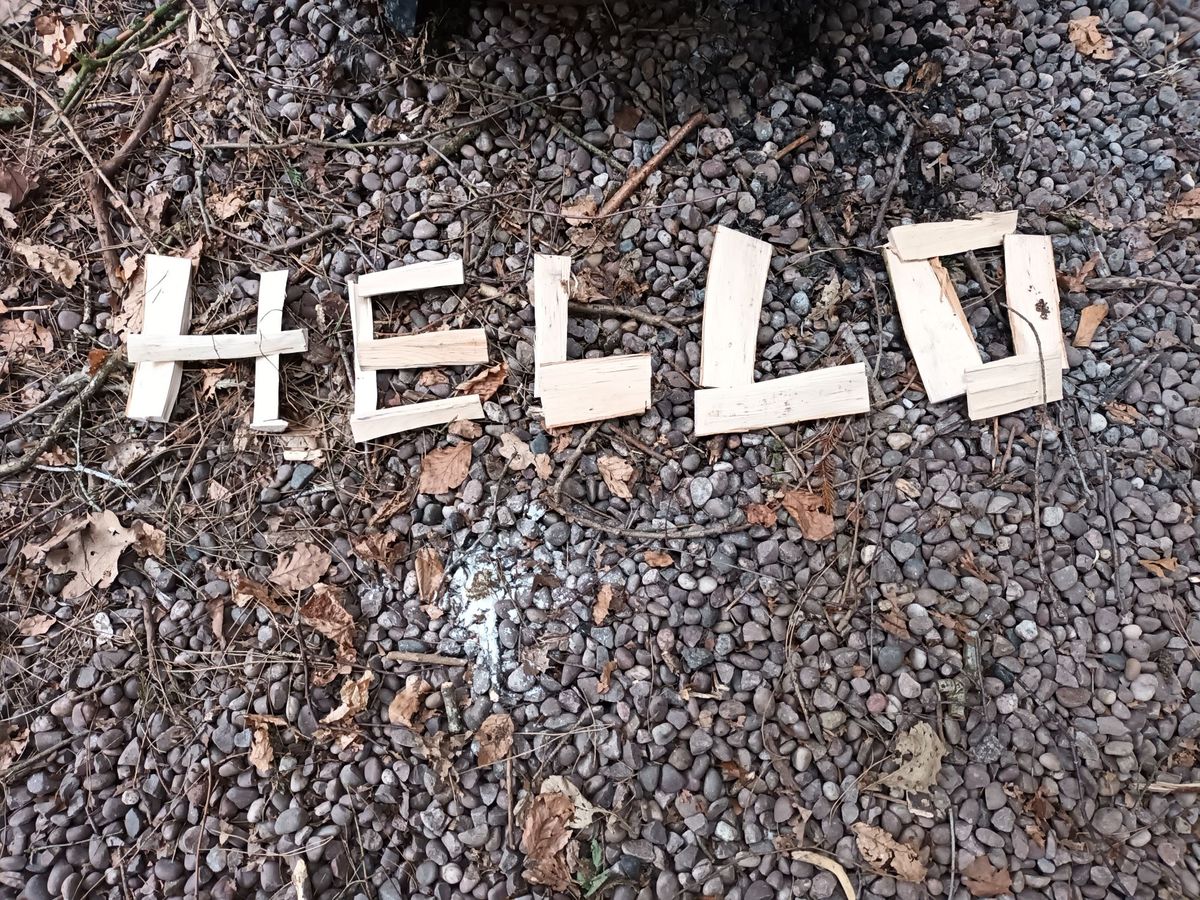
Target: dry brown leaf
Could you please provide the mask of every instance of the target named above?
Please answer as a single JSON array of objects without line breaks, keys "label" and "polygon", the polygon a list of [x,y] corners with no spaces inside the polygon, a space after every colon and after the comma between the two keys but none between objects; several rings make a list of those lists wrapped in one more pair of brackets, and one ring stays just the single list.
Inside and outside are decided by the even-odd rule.
[{"label": "dry brown leaf", "polygon": [[512,748],[514,732],[514,723],[508,714],[502,712],[490,715],[481,724],[476,734],[479,746],[477,761],[479,766],[487,766],[507,758]]},{"label": "dry brown leaf", "polygon": [[613,118],[613,124],[616,129],[620,131],[632,131],[641,121],[643,114],[640,108],[634,106],[622,104],[617,110]]},{"label": "dry brown leaf", "polygon": [[163,531],[143,521],[139,520],[134,523],[132,529],[135,536],[133,546],[138,555],[144,558],[149,556],[159,559],[164,559],[166,554],[166,536]]},{"label": "dry brown leaf", "polygon": [[1139,559],[1138,563],[1145,568],[1153,575],[1157,577],[1168,577],[1170,573],[1174,572],[1178,566],[1178,559],[1174,557],[1168,557],[1157,559]]},{"label": "dry brown leaf", "polygon": [[631,485],[634,477],[634,470],[630,463],[620,457],[608,455],[600,457],[597,462],[597,467],[606,485],[613,496],[622,499],[632,499]]},{"label": "dry brown leaf", "polygon": [[891,786],[914,792],[929,792],[936,783],[947,748],[928,723],[919,722],[910,729],[900,734],[893,749],[900,762],[898,769],[881,777],[879,785]]},{"label": "dry brown leaf", "polygon": [[1078,325],[1073,341],[1074,347],[1085,348],[1090,346],[1094,338],[1095,333],[1108,314],[1109,308],[1105,302],[1087,306],[1081,311]]},{"label": "dry brown leaf", "polygon": [[558,891],[565,891],[571,884],[571,863],[568,851],[571,839],[567,826],[574,814],[574,805],[570,797],[560,792],[540,793],[530,799],[524,821],[520,848],[527,858],[523,876],[530,884],[541,884]]},{"label": "dry brown leaf", "polygon": [[355,717],[366,709],[370,686],[373,681],[373,672],[367,669],[362,676],[356,679],[348,676],[343,680],[340,690],[340,704],[320,721],[324,724],[335,724],[341,722],[349,723]]},{"label": "dry brown leaf", "polygon": [[341,589],[325,585],[316,585],[312,597],[299,609],[302,621],[335,644],[335,656],[339,669],[347,668],[356,661],[357,653],[354,644],[355,623],[353,619],[344,607]]},{"label": "dry brown leaf", "polygon": [[437,368],[430,368],[422,371],[418,378],[417,386],[427,388],[449,383],[449,376],[444,370]]},{"label": "dry brown leaf", "polygon": [[[8,194],[11,210],[19,207],[30,190],[38,184],[38,178],[19,166],[11,164],[0,164],[0,194]],[[1,11],[4,0],[0,0],[0,9]],[[0,18],[4,14],[0,11]]]},{"label": "dry brown leaf", "polygon": [[537,476],[544,481],[549,479],[553,470],[553,464],[550,456],[545,453],[539,453],[534,456],[534,469]]},{"label": "dry brown leaf", "polygon": [[994,867],[987,856],[979,856],[962,869],[962,873],[965,885],[973,896],[984,898],[997,897],[1011,892],[1012,878],[1009,871]]},{"label": "dry brown leaf", "polygon": [[507,432],[501,435],[497,451],[500,456],[508,461],[508,468],[519,473],[535,464],[535,457],[527,443],[511,433]]},{"label": "dry brown leaf", "polygon": [[17,241],[10,246],[13,252],[20,255],[31,268],[42,271],[67,288],[74,287],[82,270],[80,264],[54,247],[43,244],[33,244]]},{"label": "dry brown leaf", "polygon": [[148,232],[152,235],[157,234],[162,228],[162,219],[169,197],[167,191],[163,191],[145,198],[140,210],[140,214]]},{"label": "dry brown leaf", "polygon": [[645,552],[643,558],[647,565],[656,568],[665,568],[674,565],[674,560],[669,553],[652,550]]},{"label": "dry brown leaf", "polygon": [[804,538],[814,541],[823,541],[832,538],[835,532],[833,517],[826,508],[824,499],[819,495],[809,491],[792,490],[784,492],[782,499],[783,506],[799,528]]},{"label": "dry brown leaf", "polygon": [[74,573],[74,578],[63,588],[62,597],[67,600],[78,598],[94,587],[107,588],[117,576],[119,559],[123,551],[136,541],[134,532],[123,527],[114,513],[108,510],[101,512],[91,512],[84,519],[70,521],[45,543],[26,545],[21,552],[32,562],[39,562],[44,559],[49,570],[55,574]]},{"label": "dry brown leaf", "polygon": [[1101,260],[1100,253],[1094,253],[1089,259],[1082,264],[1078,272],[1073,275],[1061,275],[1060,280],[1065,290],[1075,293],[1082,293],[1086,291],[1086,282]]},{"label": "dry brown leaf", "polygon": [[472,442],[482,436],[482,427],[476,422],[465,419],[452,421],[448,427],[448,433]]},{"label": "dry brown leaf", "polygon": [[250,580],[239,572],[229,573],[228,580],[231,585],[234,603],[239,607],[246,607],[250,602],[255,602],[272,612],[278,614],[285,614],[286,610],[270,596],[269,586]]},{"label": "dry brown leaf", "polygon": [[1132,425],[1138,422],[1142,417],[1140,412],[1132,405],[1116,401],[1111,401],[1104,407],[1110,419],[1122,424]]},{"label": "dry brown leaf", "polygon": [[431,603],[439,594],[444,578],[444,566],[437,550],[433,547],[425,546],[416,551],[415,566],[419,597],[423,603]]},{"label": "dry brown leaf", "polygon": [[472,459],[472,445],[466,442],[447,447],[436,449],[422,457],[418,492],[428,494],[441,494],[457,488],[466,480]]},{"label": "dry brown leaf", "polygon": [[0,322],[0,350],[7,355],[14,355],[37,348],[44,352],[51,352],[54,346],[53,337],[50,331],[37,323],[21,319],[6,319]]},{"label": "dry brown leaf", "polygon": [[[1168,206],[1168,215],[1176,219],[1186,219],[1191,220],[1200,219],[1200,188],[1194,188],[1181,196]],[[14,207],[20,202],[14,197]],[[0,184],[0,190],[5,189]]]},{"label": "dry brown leaf", "polygon": [[109,356],[109,352],[102,349],[96,348],[88,351],[87,357],[88,363],[88,376],[94,376],[103,365]]},{"label": "dry brown leaf", "polygon": [[206,205],[216,218],[223,221],[230,219],[247,204],[245,200],[241,195],[239,189],[227,194],[221,195],[209,195],[206,200]]},{"label": "dry brown leaf", "polygon": [[194,92],[197,96],[207,91],[211,84],[215,75],[219,61],[217,51],[199,39],[193,39],[183,51],[183,75],[191,82]]},{"label": "dry brown leaf", "polygon": [[767,504],[763,503],[751,503],[746,506],[744,510],[748,523],[768,527],[774,527],[777,520],[776,512]]},{"label": "dry brown leaf", "polygon": [[565,204],[561,207],[561,212],[569,226],[577,226],[586,224],[592,220],[598,211],[599,205],[595,198],[589,194]]},{"label": "dry brown leaf", "polygon": [[899,842],[881,828],[858,821],[851,827],[855,833],[858,850],[866,862],[875,869],[884,873],[894,875],[897,879],[914,883],[923,881],[926,874],[926,867],[921,862],[917,851],[908,845]]},{"label": "dry brown leaf", "polygon": [[39,72],[57,72],[70,63],[77,46],[85,38],[87,27],[86,23],[64,22],[58,14],[38,16],[35,20],[35,30],[41,38],[41,50],[46,59],[35,66]]},{"label": "dry brown leaf", "polygon": [[35,614],[35,615],[23,618],[18,622],[17,629],[20,634],[27,637],[34,637],[46,634],[57,621],[53,617],[43,614]]},{"label": "dry brown leaf", "polygon": [[1092,15],[1068,21],[1068,37],[1078,52],[1085,56],[1089,56],[1099,60],[1111,60],[1114,56],[1112,40],[1099,31],[1100,17]]},{"label": "dry brown leaf", "polygon": [[598,810],[591,802],[584,797],[578,787],[564,776],[554,775],[544,779],[539,789],[539,794],[560,793],[571,799],[573,806],[573,813],[571,818],[567,823],[568,828],[578,830],[589,826]]},{"label": "dry brown leaf", "polygon": [[286,725],[286,720],[276,716],[247,714],[245,718],[246,725],[252,729],[251,742],[249,753],[249,762],[253,765],[260,776],[266,776],[270,774],[274,757],[273,748],[271,743],[269,725]]},{"label": "dry brown leaf", "polygon": [[224,625],[225,603],[224,597],[209,597],[204,603],[210,617],[210,624],[214,639],[218,646],[225,647],[224,634]]},{"label": "dry brown leaf", "polygon": [[468,394],[476,394],[482,402],[490,399],[506,381],[509,371],[506,361],[502,360],[499,363],[484,370],[459,384],[455,389],[455,393]]},{"label": "dry brown leaf", "polygon": [[615,660],[610,660],[604,664],[600,677],[597,682],[597,694],[602,695],[606,694],[611,690],[612,684],[612,677],[615,671],[617,664]]},{"label": "dry brown leaf", "polygon": [[[0,226],[6,229],[13,230],[19,228],[19,223],[11,212],[15,205],[10,194],[0,191]],[[7,311],[7,307],[0,301],[0,312]]]},{"label": "dry brown leaf", "polygon": [[613,585],[606,583],[600,586],[597,592],[596,600],[592,608],[592,620],[595,625],[601,625],[609,614],[613,598]]},{"label": "dry brown leaf", "polygon": [[300,591],[313,586],[325,575],[332,561],[329,553],[317,545],[302,541],[294,547],[290,553],[281,556],[270,576],[271,584],[280,590]]},{"label": "dry brown leaf", "polygon": [[354,552],[360,559],[375,562],[383,568],[389,570],[395,565],[404,548],[399,535],[393,529],[382,532],[374,531],[356,537],[351,540],[351,545]]},{"label": "dry brown leaf", "polygon": [[14,723],[9,723],[0,727],[4,736],[0,738],[0,774],[6,772],[24,751],[28,742],[29,732],[27,728],[18,728]]},{"label": "dry brown leaf", "polygon": [[393,725],[399,725],[412,729],[421,708],[423,699],[432,689],[431,685],[419,676],[411,675],[407,677],[405,685],[395,696],[388,707],[388,721]]}]

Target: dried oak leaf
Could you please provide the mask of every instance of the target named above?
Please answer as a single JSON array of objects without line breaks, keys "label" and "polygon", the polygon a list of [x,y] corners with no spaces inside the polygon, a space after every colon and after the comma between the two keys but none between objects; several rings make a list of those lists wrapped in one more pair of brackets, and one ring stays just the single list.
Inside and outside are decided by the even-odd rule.
[{"label": "dried oak leaf", "polygon": [[1139,559],[1138,563],[1145,568],[1153,575],[1157,577],[1169,577],[1170,573],[1174,572],[1178,566],[1178,559],[1174,557],[1168,557],[1156,559]]},{"label": "dried oak leaf", "polygon": [[34,23],[36,32],[41,38],[42,52],[46,59],[35,67],[41,72],[57,72],[69,64],[77,46],[84,39],[87,29],[86,23],[66,22],[57,14],[37,16]]},{"label": "dried oak leaf", "polygon": [[962,869],[962,873],[965,885],[973,896],[983,898],[996,897],[1009,893],[1013,884],[1010,871],[995,868],[986,856],[979,856]]},{"label": "dried oak leaf", "polygon": [[0,324],[0,350],[7,355],[13,355],[39,347],[44,352],[50,352],[54,346],[51,332],[39,324],[21,319],[5,319]]},{"label": "dried oak leaf", "polygon": [[602,695],[606,694],[611,690],[612,684],[612,677],[616,668],[617,664],[615,660],[610,660],[604,664],[600,677],[597,682],[597,686],[596,690],[598,695]]},{"label": "dried oak leaf", "polygon": [[135,538],[133,546],[138,555],[144,558],[148,556],[158,559],[165,559],[166,549],[166,536],[163,531],[143,521],[134,521],[133,528]]},{"label": "dried oak leaf", "polygon": [[536,795],[530,800],[523,824],[520,848],[527,858],[523,876],[529,883],[545,885],[556,891],[565,891],[571,884],[571,868],[568,849],[572,842],[567,826],[574,814],[574,803],[565,793],[551,792]]},{"label": "dried oak leaf", "polygon": [[392,724],[413,728],[424,698],[432,689],[431,685],[423,679],[415,675],[410,675],[407,679],[405,685],[394,697],[388,707],[388,721]]},{"label": "dried oak leaf", "polygon": [[239,607],[243,608],[253,601],[274,613],[279,614],[285,614],[286,610],[270,596],[270,590],[268,586],[251,580],[239,572],[233,572],[228,575],[227,579],[231,586],[234,603]]},{"label": "dried oak leaf", "polygon": [[629,462],[617,456],[601,456],[597,462],[597,467],[606,485],[613,496],[623,499],[632,499],[632,491],[630,486],[634,477],[634,470]]},{"label": "dried oak leaf", "polygon": [[1101,260],[1100,253],[1094,253],[1088,260],[1083,263],[1074,275],[1060,275],[1059,279],[1064,289],[1074,293],[1082,293],[1086,291],[1086,282]]},{"label": "dried oak leaf", "polygon": [[36,637],[46,634],[57,621],[53,617],[43,614],[37,614],[20,619],[17,625],[17,629],[20,634],[27,637]]},{"label": "dried oak leaf", "polygon": [[343,681],[340,690],[340,704],[321,720],[321,724],[335,724],[343,722],[349,723],[355,717],[366,709],[370,686],[373,681],[373,672],[369,669],[358,679],[347,676]]},{"label": "dried oak leaf", "polygon": [[666,552],[651,550],[645,552],[643,556],[644,561],[650,566],[654,568],[665,568],[673,565],[674,561],[670,554]]},{"label": "dried oak leaf", "polygon": [[69,522],[45,543],[27,545],[22,552],[33,562],[45,560],[48,569],[55,574],[74,573],[74,577],[63,590],[62,597],[67,600],[78,598],[94,587],[106,588],[116,579],[120,555],[137,539],[134,532],[123,527],[114,513],[108,510],[101,512],[91,512],[83,519]]},{"label": "dried oak leaf", "polygon": [[428,494],[441,494],[457,488],[466,480],[470,466],[472,454],[471,444],[465,442],[448,447],[436,449],[428,453],[422,458],[418,492]]},{"label": "dried oak leaf", "polygon": [[351,546],[354,552],[360,559],[375,562],[383,568],[390,570],[396,563],[403,550],[403,543],[395,530],[389,530],[384,532],[372,532],[353,538],[351,542]]},{"label": "dried oak leaf", "polygon": [[911,847],[897,841],[881,828],[858,821],[851,827],[855,833],[858,850],[866,862],[877,870],[894,875],[897,879],[914,883],[923,881],[926,874],[926,866],[921,863],[917,851]]},{"label": "dried oak leaf", "polygon": [[571,799],[573,806],[572,818],[567,823],[568,828],[578,830],[589,826],[598,810],[591,802],[584,797],[578,787],[571,781],[560,775],[546,777],[539,788],[539,794],[559,793],[565,795]]},{"label": "dried oak leaf", "polygon": [[270,576],[270,581],[275,587],[283,590],[300,591],[313,586],[324,576],[332,561],[329,553],[317,545],[302,541],[294,547],[290,553],[284,555],[280,558]]},{"label": "dried oak leaf", "polygon": [[8,770],[24,751],[28,742],[29,732],[27,728],[18,728],[15,724],[10,723],[1,727],[4,736],[0,738],[0,775]]},{"label": "dried oak leaf", "polygon": [[569,226],[585,225],[592,220],[598,211],[599,205],[597,201],[590,193],[570,202],[563,204],[561,212]]},{"label": "dried oak leaf", "polygon": [[444,578],[444,567],[439,553],[435,548],[426,546],[419,549],[416,554],[415,563],[415,568],[419,597],[423,603],[430,603],[435,599],[440,591]]},{"label": "dried oak leaf", "polygon": [[299,609],[302,621],[335,644],[335,655],[339,668],[347,669],[358,658],[354,642],[355,622],[343,605],[341,589],[325,585],[319,585],[315,588],[312,597]]},{"label": "dried oak leaf", "polygon": [[777,518],[775,511],[767,504],[763,503],[750,503],[744,509],[748,523],[768,527],[772,527],[776,524]]},{"label": "dried oak leaf", "polygon": [[1099,30],[1100,17],[1092,15],[1069,21],[1068,26],[1068,37],[1079,53],[1100,60],[1111,60],[1114,56],[1112,40]]},{"label": "dried oak leaf", "polygon": [[459,384],[455,389],[455,393],[468,394],[475,394],[479,397],[481,402],[489,400],[506,381],[509,371],[506,361],[502,360],[499,363],[484,370]]},{"label": "dried oak leaf", "polygon": [[34,269],[42,271],[67,288],[73,288],[82,270],[80,264],[56,248],[43,244],[33,244],[17,241],[12,244],[11,250],[24,258],[27,265]]},{"label": "dried oak leaf", "polygon": [[508,462],[508,466],[512,471],[520,472],[535,464],[535,456],[527,443],[511,433],[507,432],[501,435],[499,445],[497,449],[498,454]]},{"label": "dried oak leaf", "polygon": [[[11,210],[19,207],[30,190],[37,185],[38,181],[36,174],[32,176],[19,166],[9,165],[0,165],[0,194],[8,195]],[[2,11],[3,0],[0,0],[0,9]],[[0,18],[4,15],[0,10]]]},{"label": "dried oak leaf", "polygon": [[592,620],[595,625],[601,625],[609,614],[613,598],[614,590],[611,584],[605,583],[600,586],[597,592],[596,599],[592,609]]},{"label": "dried oak leaf", "polygon": [[894,752],[900,760],[900,765],[896,770],[881,777],[879,781],[880,785],[897,787],[911,792],[928,792],[936,783],[947,748],[928,723],[919,722],[910,729],[900,734],[895,745]]},{"label": "dried oak leaf", "polygon": [[805,539],[816,541],[823,541],[832,538],[835,532],[833,517],[826,508],[824,499],[819,495],[809,491],[792,490],[784,492],[782,499],[782,505],[795,522]]},{"label": "dried oak leaf", "polygon": [[511,751],[514,733],[514,723],[507,713],[494,713],[483,721],[476,733],[479,748],[477,760],[479,766],[486,766],[505,759]]}]

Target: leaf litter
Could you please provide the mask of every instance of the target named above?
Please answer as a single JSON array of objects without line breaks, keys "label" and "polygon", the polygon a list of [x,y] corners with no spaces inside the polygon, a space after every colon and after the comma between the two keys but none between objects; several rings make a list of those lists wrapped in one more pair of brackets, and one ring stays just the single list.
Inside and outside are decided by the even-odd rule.
[{"label": "leaf litter", "polygon": [[441,494],[446,493],[460,486],[467,479],[472,455],[472,445],[466,442],[431,451],[422,458],[418,492],[426,494]]},{"label": "leaf litter", "polygon": [[883,775],[879,780],[879,784],[917,793],[927,793],[935,786],[946,751],[945,745],[928,723],[920,722],[899,735],[893,751],[900,760],[900,766],[893,772]]},{"label": "leaf litter", "polygon": [[393,725],[399,725],[412,729],[416,723],[425,696],[432,690],[432,686],[418,675],[409,675],[406,680],[405,686],[397,692],[388,707],[388,721]]},{"label": "leaf litter", "polygon": [[926,867],[920,861],[918,852],[913,848],[897,841],[880,827],[858,822],[851,827],[855,833],[857,847],[864,860],[877,871],[892,875],[902,881],[917,883],[923,881],[926,875]]},{"label": "leaf litter", "polygon": [[483,766],[491,765],[508,757],[512,748],[514,733],[514,723],[507,713],[500,712],[488,716],[481,724],[476,733],[479,749],[477,759],[478,765]]},{"label": "leaf litter", "polygon": [[101,512],[91,512],[82,519],[70,521],[44,543],[28,543],[21,551],[28,561],[36,563],[44,560],[48,570],[54,574],[70,574],[74,576],[62,590],[63,599],[77,599],[92,589],[109,587],[118,575],[120,555],[138,539],[135,532],[122,526],[115,513],[107,510]]},{"label": "leaf litter", "polygon": [[833,518],[826,506],[824,497],[810,491],[790,490],[783,493],[782,500],[783,509],[790,515],[805,538],[817,542],[828,540],[834,536],[835,531]]}]

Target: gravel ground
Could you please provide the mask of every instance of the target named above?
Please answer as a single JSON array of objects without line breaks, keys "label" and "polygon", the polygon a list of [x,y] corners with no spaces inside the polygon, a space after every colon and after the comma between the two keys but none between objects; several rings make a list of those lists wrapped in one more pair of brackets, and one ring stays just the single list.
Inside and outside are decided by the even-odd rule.
[{"label": "gravel ground", "polygon": [[[584,880],[604,870],[601,897],[842,897],[835,875],[786,851],[801,846],[841,861],[861,898],[985,897],[971,864],[984,855],[1020,898],[1200,898],[1200,815],[1194,790],[1149,791],[1152,781],[1195,782],[1200,751],[1199,362],[1193,325],[1200,253],[1195,227],[1171,212],[1200,163],[1197,18],[1175,2],[865,2],[825,8],[725,7],[472,8],[451,38],[404,42],[382,33],[372,7],[321,0],[237,5],[215,1],[153,49],[107,68],[75,125],[100,159],[116,147],[155,71],[182,66],[161,123],[118,180],[149,234],[112,217],[125,257],[204,245],[195,283],[196,330],[253,308],[254,271],[289,266],[296,320],[310,329],[311,352],[284,361],[283,411],[322,447],[321,459],[283,461],[280,440],[247,435],[250,366],[188,373],[170,426],[127,423],[119,383],[95,402],[64,446],[68,458],[121,480],[42,470],[6,485],[2,715],[29,743],[1,775],[0,897],[517,897],[550,893],[526,884],[520,825],[544,778],[565,775],[601,813],[573,835]],[[1060,273],[1072,276],[1091,260],[1098,290],[1063,293],[1068,334],[1089,301],[1111,307],[1090,349],[1070,349],[1062,404],[988,422],[967,421],[963,401],[929,405],[911,364],[871,234],[907,128],[913,129],[884,225],[1017,207],[1023,231],[1052,234]],[[356,450],[350,443],[346,275],[453,254],[467,260],[468,286],[379,304],[379,329],[482,325],[511,374],[488,403],[466,483],[445,495],[416,493],[421,454],[457,440],[433,430]],[[707,251],[715,223],[739,228],[776,246],[760,334],[759,379],[867,357],[880,393],[869,416],[699,441],[690,422]],[[94,347],[116,347],[119,319],[76,188],[87,167],[72,142],[4,132],[5,147],[43,175],[20,211],[20,234],[84,260],[81,291],[20,271],[22,315],[53,335],[54,354],[10,361],[3,426]],[[573,316],[569,353],[652,352],[655,403],[641,419],[551,436],[531,412],[532,314],[524,287],[534,252],[569,252],[595,300],[662,317]],[[355,624],[353,677],[374,673],[356,741],[333,739],[322,725],[343,683],[327,676],[334,646],[290,611],[234,603],[237,576],[267,583],[279,554],[300,540],[324,547]],[[19,552],[88,507],[152,523],[167,535],[160,558],[126,555],[112,588],[63,600],[65,582]],[[593,226],[559,214],[586,196],[598,201],[699,109],[710,116],[617,216]],[[832,499],[836,536],[809,542],[788,516],[747,528],[746,509],[798,486]],[[899,738],[923,722],[945,743],[945,760],[929,792],[889,787]],[[1011,352],[993,296],[958,260],[947,260],[988,359]],[[861,853],[856,825],[866,823],[913,847],[926,873],[915,882]],[[516,723],[511,761],[480,765],[469,734],[497,712]],[[460,372],[381,378],[381,403],[448,393]],[[1114,45],[1109,61],[1079,54],[1068,22],[1092,13]],[[447,592],[433,602],[419,595],[415,553],[425,547],[445,560]],[[504,433],[552,457],[553,472],[505,471]],[[408,727],[390,723],[388,708],[414,674],[430,683]],[[632,465],[632,497],[616,497],[598,473],[603,455]],[[6,427],[7,458],[39,438],[51,412]],[[259,774],[250,715],[267,715],[274,759]],[[562,495],[606,528],[583,527],[553,501],[554,480],[569,469]],[[113,34],[136,10],[95,10],[89,35]],[[404,663],[397,650],[467,658],[469,667]],[[395,535],[389,555],[362,551],[363,533]],[[24,636],[16,624],[36,614],[54,619],[47,632]],[[29,87],[0,70],[3,94],[33,101]],[[979,254],[986,281],[1002,284],[996,252]],[[814,139],[779,160],[777,150],[810,130]]]}]

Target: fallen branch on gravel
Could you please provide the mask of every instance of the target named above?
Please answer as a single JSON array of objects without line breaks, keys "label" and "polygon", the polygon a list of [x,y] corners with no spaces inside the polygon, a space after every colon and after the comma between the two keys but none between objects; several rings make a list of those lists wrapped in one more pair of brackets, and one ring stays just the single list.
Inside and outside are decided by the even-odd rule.
[{"label": "fallen branch on gravel", "polygon": [[782,148],[776,151],[773,157],[776,161],[780,161],[789,154],[800,147],[808,143],[816,137],[819,132],[819,125],[815,125],[807,130],[794,140],[789,143]]},{"label": "fallen branch on gravel", "polygon": [[465,659],[437,654],[411,651],[391,651],[383,655],[385,660],[407,663],[448,666],[453,667],[465,667],[469,662]]},{"label": "fallen branch on gravel", "polygon": [[707,111],[700,111],[688,118],[666,142],[660,150],[651,156],[644,165],[633,171],[614,193],[606,200],[596,214],[596,218],[606,217],[620,209],[634,192],[639,189],[649,176],[659,168],[693,130],[707,118]]},{"label": "fallen branch on gravel", "polygon": [[665,327],[679,334],[684,326],[701,321],[702,314],[674,317],[651,313],[634,307],[623,307],[611,305],[588,303],[569,303],[568,312],[573,315],[589,317],[598,317],[609,316],[632,320],[658,327]]},{"label": "fallen branch on gravel", "polygon": [[1089,279],[1085,282],[1085,290],[1102,292],[1124,290],[1131,290],[1146,287],[1157,287],[1194,292],[1200,290],[1200,282],[1194,283],[1186,283],[1148,276],[1130,277],[1111,276],[1113,277],[1100,277]]},{"label": "fallen branch on gravel", "polygon": [[892,172],[882,198],[876,220],[870,233],[868,246],[874,247],[877,243],[879,234],[882,229],[886,213],[903,168],[915,131],[915,125],[910,124],[905,133],[901,146],[896,155]]},{"label": "fallen branch on gravel", "polygon": [[55,404],[64,398],[73,394],[80,389],[87,380],[87,376],[82,372],[73,372],[65,378],[57,385],[49,396],[29,409],[15,416],[7,422],[0,424],[0,435],[26,420],[36,415],[44,409]]},{"label": "fallen branch on gravel", "polygon": [[49,450],[60,438],[67,424],[100,389],[114,370],[124,364],[124,355],[115,351],[110,353],[94,376],[62,410],[47,429],[41,439],[30,448],[19,458],[0,465],[0,480],[22,474],[36,463],[42,454]]},{"label": "fallen branch on gravel", "polygon": [[840,244],[828,220],[820,209],[813,205],[810,209],[810,216],[819,235],[826,245],[826,250],[832,253],[839,265],[846,266],[849,261],[847,254]]},{"label": "fallen branch on gravel", "polygon": [[[124,166],[159,114],[170,92],[172,77],[169,72],[162,77],[156,90],[126,141],[110,159],[100,164],[98,173],[88,176],[89,197],[100,243],[104,267],[114,298],[118,296],[124,284],[120,274],[120,259],[108,217],[103,188],[104,183],[110,182]],[[114,312],[119,311],[119,304],[113,303]]]}]

